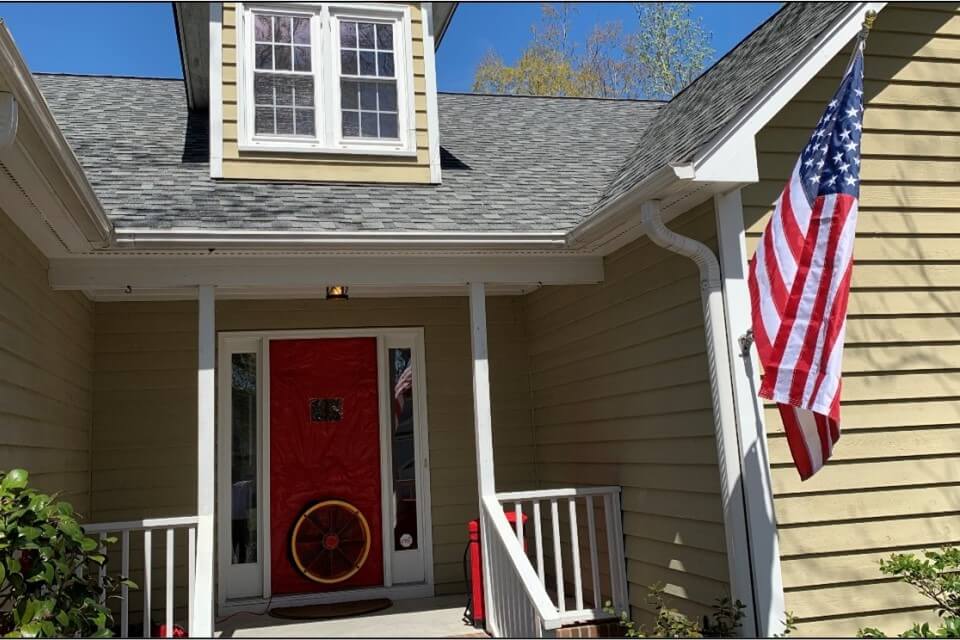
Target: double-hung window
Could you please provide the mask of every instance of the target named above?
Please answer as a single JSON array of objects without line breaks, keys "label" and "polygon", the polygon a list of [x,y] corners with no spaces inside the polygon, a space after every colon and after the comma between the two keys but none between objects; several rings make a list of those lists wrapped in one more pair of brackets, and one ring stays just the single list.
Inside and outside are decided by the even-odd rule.
[{"label": "double-hung window", "polygon": [[284,3],[275,5],[244,3],[239,13],[241,22],[237,37],[239,140],[241,150],[292,152],[364,153],[374,155],[412,155],[416,153],[413,125],[413,90],[410,16],[408,7],[384,4]]}]

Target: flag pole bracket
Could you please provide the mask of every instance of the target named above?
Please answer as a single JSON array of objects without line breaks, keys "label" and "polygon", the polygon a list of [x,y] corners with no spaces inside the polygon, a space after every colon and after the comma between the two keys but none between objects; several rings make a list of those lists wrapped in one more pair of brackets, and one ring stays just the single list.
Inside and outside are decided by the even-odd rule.
[{"label": "flag pole bracket", "polygon": [[738,344],[740,348],[740,355],[744,358],[748,357],[750,348],[754,342],[754,337],[753,330],[749,328],[743,335],[738,338]]}]

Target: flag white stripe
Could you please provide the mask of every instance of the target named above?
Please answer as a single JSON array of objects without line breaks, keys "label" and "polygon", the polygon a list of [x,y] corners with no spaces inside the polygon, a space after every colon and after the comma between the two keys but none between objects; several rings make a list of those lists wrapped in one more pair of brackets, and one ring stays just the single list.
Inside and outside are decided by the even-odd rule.
[{"label": "flag white stripe", "polygon": [[[772,343],[778,333],[781,321],[779,311],[776,307],[772,295],[761,295],[760,301],[760,307],[764,330],[769,341]],[[761,292],[769,292],[771,288],[768,275],[766,268],[766,253],[761,241],[761,246],[757,248],[756,259],[756,268],[758,287]]]},{"label": "flag white stripe", "polygon": [[814,415],[811,411],[805,409],[795,408],[798,423],[801,430],[811,464],[811,466],[815,471],[823,466],[823,459],[820,438]]},{"label": "flag white stripe", "polygon": [[[817,237],[810,265],[803,285],[800,302],[797,308],[796,317],[790,331],[778,373],[773,401],[790,404],[798,401],[789,397],[796,367],[799,364],[806,366],[810,364],[801,360],[800,355],[804,346],[806,333],[821,281],[819,277],[822,271],[831,227],[828,220],[817,228]],[[836,195],[824,196],[823,211],[830,210],[835,206]]]}]

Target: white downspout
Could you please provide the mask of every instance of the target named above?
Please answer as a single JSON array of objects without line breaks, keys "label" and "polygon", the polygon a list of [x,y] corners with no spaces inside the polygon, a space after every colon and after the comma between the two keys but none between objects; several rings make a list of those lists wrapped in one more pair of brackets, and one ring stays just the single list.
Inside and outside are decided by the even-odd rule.
[{"label": "white downspout", "polygon": [[737,431],[730,356],[727,348],[726,329],[720,265],[716,256],[709,247],[691,238],[677,234],[666,227],[661,216],[658,201],[647,201],[640,206],[641,222],[645,232],[652,242],[667,250],[691,259],[699,269],[706,342],[719,468],[731,596],[733,600],[741,600],[748,608],[741,633],[744,637],[757,637],[756,607],[753,591],[746,512],[743,494],[740,445]]}]

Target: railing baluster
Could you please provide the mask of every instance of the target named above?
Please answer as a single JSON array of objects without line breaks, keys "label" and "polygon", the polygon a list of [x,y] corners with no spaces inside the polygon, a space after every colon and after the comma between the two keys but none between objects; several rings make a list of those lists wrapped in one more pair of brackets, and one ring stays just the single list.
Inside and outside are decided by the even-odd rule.
[{"label": "railing baluster", "polygon": [[522,503],[518,501],[515,504],[515,508],[516,530],[518,540],[520,543],[525,552],[525,546],[523,534],[523,514]]},{"label": "railing baluster", "polygon": [[615,570],[616,581],[613,593],[615,603],[619,603],[620,610],[626,610],[628,606],[628,600],[625,556],[624,551],[624,545],[620,496],[620,491],[615,491],[611,496],[610,500],[612,508],[611,518],[613,523],[613,540],[612,553],[616,555]]},{"label": "railing baluster", "polygon": [[596,609],[601,609],[602,605],[602,598],[599,580],[599,561],[597,548],[595,515],[593,497],[587,495],[586,502],[588,529],[588,535],[590,555],[591,577],[591,582],[594,599],[594,605]]},{"label": "railing baluster", "polygon": [[144,600],[143,623],[143,637],[148,638],[152,636],[151,622],[152,588],[152,530],[146,529],[143,536],[144,544],[144,589],[143,596]]},{"label": "railing baluster", "polygon": [[583,609],[583,594],[582,577],[580,561],[579,536],[578,528],[576,503],[575,498],[569,498],[568,503],[570,527],[572,563],[574,574],[574,590],[575,604],[578,611]]},{"label": "railing baluster", "polygon": [[169,638],[173,638],[174,612],[174,529],[169,527],[166,531],[166,578],[165,582],[166,594],[166,612],[165,623],[166,621],[165,637]]},{"label": "railing baluster", "polygon": [[561,547],[558,506],[557,499],[553,498],[551,501],[551,508],[553,539],[556,589],[557,606],[558,610],[562,613],[566,611],[564,591]]},{"label": "railing baluster", "polygon": [[534,533],[536,549],[537,571],[541,582],[545,587],[545,576],[544,559],[543,540],[540,504],[540,500],[533,500]]},{"label": "railing baluster", "polygon": [[193,607],[195,581],[196,528],[192,526],[187,529],[188,535],[188,602],[187,606],[188,610],[188,635],[194,636]]},{"label": "railing baluster", "polygon": [[[125,584],[121,584],[121,620],[120,625],[121,638],[125,638],[129,637],[129,604],[128,600],[129,592],[129,587]],[[130,562],[129,543],[130,541],[129,530],[124,529],[121,533],[121,578],[126,581],[130,576]]]}]

